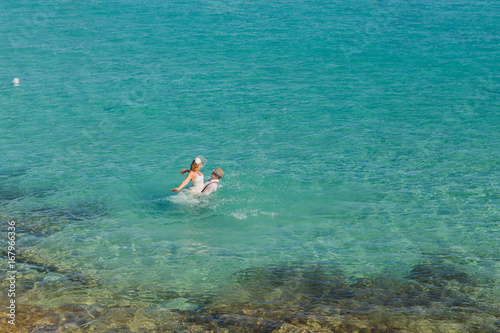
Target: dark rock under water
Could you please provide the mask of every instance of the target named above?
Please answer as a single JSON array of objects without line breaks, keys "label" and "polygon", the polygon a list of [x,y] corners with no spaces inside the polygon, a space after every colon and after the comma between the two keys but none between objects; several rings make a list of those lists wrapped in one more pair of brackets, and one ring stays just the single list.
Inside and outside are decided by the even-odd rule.
[{"label": "dark rock under water", "polygon": [[[82,202],[65,206],[29,208],[22,210],[18,210],[0,215],[0,219],[5,220],[12,220],[16,221],[16,227],[18,232],[41,237],[47,236],[62,230],[70,223],[86,221],[90,222],[94,219],[104,216],[107,212],[107,208],[104,204],[97,202]],[[6,231],[8,226],[5,222],[0,225],[0,231]]]},{"label": "dark rock under water", "polygon": [[29,169],[27,168],[12,168],[14,169],[1,168],[0,171],[0,180],[3,179],[8,179],[8,178],[21,176],[28,173]]}]

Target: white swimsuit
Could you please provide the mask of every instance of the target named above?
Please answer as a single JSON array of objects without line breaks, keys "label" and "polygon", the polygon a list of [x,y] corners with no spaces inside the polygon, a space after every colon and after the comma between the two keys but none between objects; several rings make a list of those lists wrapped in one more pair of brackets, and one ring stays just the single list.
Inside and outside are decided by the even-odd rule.
[{"label": "white swimsuit", "polygon": [[204,177],[202,173],[201,176],[199,174],[198,177],[194,180],[192,180],[192,186],[187,189],[192,192],[199,193],[201,192],[204,186]]}]

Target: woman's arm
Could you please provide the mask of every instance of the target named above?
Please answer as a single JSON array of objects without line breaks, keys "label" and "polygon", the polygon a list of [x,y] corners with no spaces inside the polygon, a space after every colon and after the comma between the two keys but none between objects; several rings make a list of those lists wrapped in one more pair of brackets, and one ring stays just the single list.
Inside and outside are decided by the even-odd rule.
[{"label": "woman's arm", "polygon": [[171,189],[172,192],[177,192],[187,185],[192,179],[192,175],[193,176],[195,172],[194,171],[190,171],[186,178],[181,184],[178,188]]}]

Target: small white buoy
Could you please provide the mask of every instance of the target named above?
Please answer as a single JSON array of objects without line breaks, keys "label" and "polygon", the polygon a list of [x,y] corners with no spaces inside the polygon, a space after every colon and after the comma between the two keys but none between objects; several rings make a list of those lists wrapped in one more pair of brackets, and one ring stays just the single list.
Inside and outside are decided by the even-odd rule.
[{"label": "small white buoy", "polygon": [[15,78],[12,80],[12,84],[15,86],[17,86],[22,82],[18,79],[20,78]]}]

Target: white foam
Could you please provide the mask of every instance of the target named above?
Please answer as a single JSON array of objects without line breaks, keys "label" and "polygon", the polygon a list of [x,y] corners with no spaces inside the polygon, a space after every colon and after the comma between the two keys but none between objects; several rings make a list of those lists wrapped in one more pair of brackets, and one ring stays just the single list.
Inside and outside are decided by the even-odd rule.
[{"label": "white foam", "polygon": [[259,215],[264,215],[272,217],[273,217],[279,214],[272,212],[266,212],[254,209],[251,210],[241,211],[231,213],[231,216],[241,220],[243,219],[247,219],[249,215],[255,217]]},{"label": "white foam", "polygon": [[238,219],[242,220],[247,218],[248,216],[244,213],[231,213],[232,216]]},{"label": "white foam", "polygon": [[202,198],[198,196],[191,195],[184,192],[180,192],[176,195],[170,196],[164,199],[173,203],[178,204],[185,205],[189,205],[191,206],[200,204],[202,202]]}]

